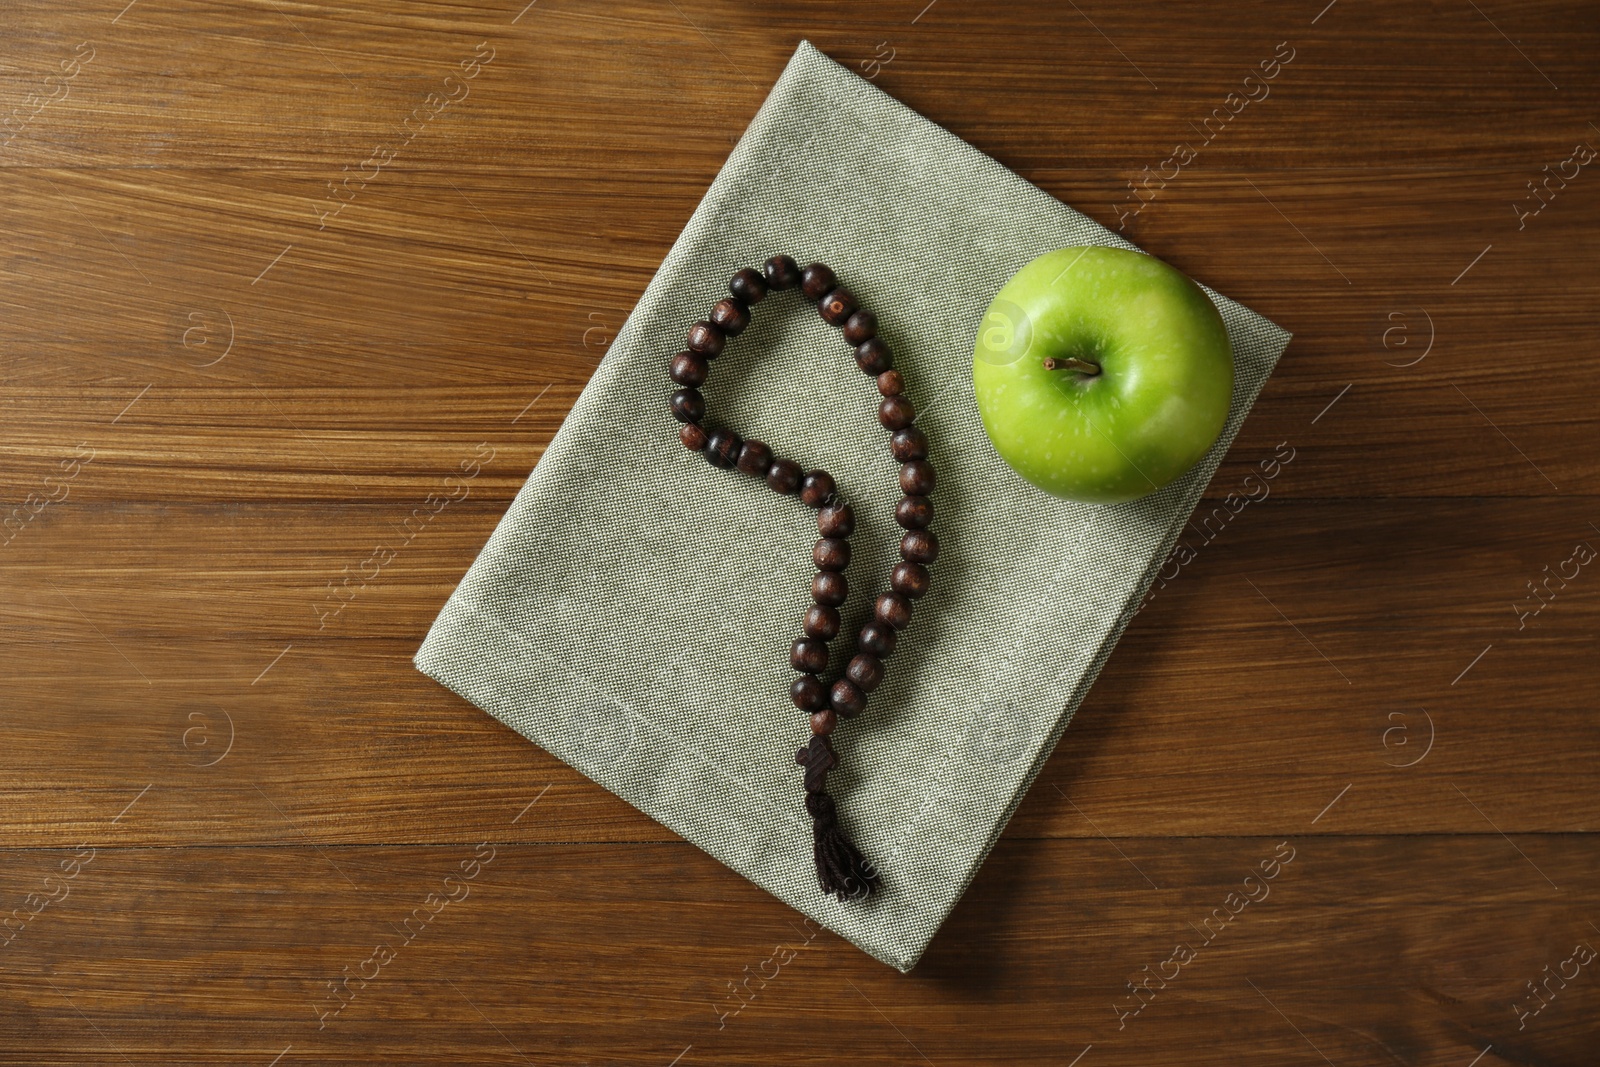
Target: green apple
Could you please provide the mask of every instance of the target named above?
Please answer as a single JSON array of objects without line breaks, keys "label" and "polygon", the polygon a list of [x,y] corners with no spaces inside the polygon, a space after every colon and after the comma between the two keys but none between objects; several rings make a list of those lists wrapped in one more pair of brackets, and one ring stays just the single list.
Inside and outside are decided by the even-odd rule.
[{"label": "green apple", "polygon": [[1086,504],[1119,504],[1158,491],[1195,465],[1221,434],[1234,388],[1234,361],[1220,313],[1199,285],[1152,255],[1095,245],[1047,252],[1011,276],[984,315],[973,354],[973,387],[990,442],[1018,474],[1049,493]]},{"label": "green apple", "polygon": [[1018,271],[998,293],[985,314],[977,334],[973,372],[976,399],[987,434],[1000,456],[1029,483],[1056,495],[1085,503],[1116,503],[1138,498],[1163,488],[1193,466],[1214,444],[1228,416],[1233,380],[1231,348],[1221,315],[1202,289],[1182,272],[1146,254],[1110,247],[1066,247],[1038,257]]}]

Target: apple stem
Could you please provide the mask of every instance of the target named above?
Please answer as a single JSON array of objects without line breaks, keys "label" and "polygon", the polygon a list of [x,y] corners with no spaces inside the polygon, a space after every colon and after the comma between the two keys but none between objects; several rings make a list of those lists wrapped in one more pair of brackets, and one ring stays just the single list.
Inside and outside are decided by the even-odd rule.
[{"label": "apple stem", "polygon": [[1094,376],[1100,374],[1102,369],[1100,365],[1094,362],[1073,357],[1063,358],[1052,358],[1044,359],[1043,365],[1046,370],[1067,370],[1081,373],[1087,376]]}]

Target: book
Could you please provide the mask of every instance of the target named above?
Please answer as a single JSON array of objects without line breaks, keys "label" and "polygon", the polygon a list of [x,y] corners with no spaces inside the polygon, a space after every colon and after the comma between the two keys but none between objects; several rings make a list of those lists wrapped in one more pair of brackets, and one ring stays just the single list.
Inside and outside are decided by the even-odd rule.
[{"label": "book", "polygon": [[[802,42],[667,256],[533,472],[438,617],[415,659],[418,668],[739,873],[887,964],[909,971],[965,889],[1053,749],[1141,601],[1290,337],[1268,320],[1209,290],[1229,330],[1237,380],[1221,439],[1195,468],[1160,492],[1129,504],[1090,507],[1032,489],[1001,462],[985,437],[972,394],[973,337],[991,297],[1017,269],[1045,251],[1074,244],[1132,246]],[[832,735],[842,763],[828,780],[845,826],[883,879],[868,901],[842,902],[820,892],[796,749],[809,739],[808,716],[791,705],[789,651],[810,601],[814,512],[753,478],[713,468],[679,443],[665,366],[738,270],[780,253],[827,264],[880,320],[939,471],[934,527],[943,546],[931,583],[866,710]],[[713,420],[810,468],[831,471],[858,517],[835,667],[886,581],[901,532],[893,520],[897,468],[875,416],[878,395],[843,341],[797,292],[769,294],[717,361],[703,390]]]}]

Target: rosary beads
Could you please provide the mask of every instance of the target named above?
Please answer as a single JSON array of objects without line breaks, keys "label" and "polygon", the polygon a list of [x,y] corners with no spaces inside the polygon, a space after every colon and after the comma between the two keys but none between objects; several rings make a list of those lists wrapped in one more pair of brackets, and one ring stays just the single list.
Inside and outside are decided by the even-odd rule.
[{"label": "rosary beads", "polygon": [[[711,465],[763,479],[774,492],[798,497],[817,513],[819,537],[812,554],[818,571],[811,585],[813,603],[803,618],[803,634],[790,648],[790,663],[799,674],[789,690],[794,705],[810,714],[811,738],[795,755],[804,772],[806,807],[813,819],[814,851],[820,888],[842,899],[866,899],[878,885],[878,873],[840,829],[836,804],[825,788],[827,774],[839,761],[829,739],[841,720],[858,716],[884,678],[884,661],[894,651],[898,632],[910,623],[913,603],[929,589],[929,569],[939,554],[938,540],[930,530],[935,471],[927,459],[928,439],[913,423],[915,413],[888,345],[877,334],[877,316],[862,308],[829,267],[815,262],[802,270],[791,257],[780,255],[767,260],[761,272],[743,267],[730,278],[728,295],[714,305],[707,320],[697,322],[687,331],[686,350],[671,358],[668,374],[679,387],[669,401],[684,447],[703,454]],[[890,452],[901,465],[895,520],[905,531],[900,543],[901,561],[890,571],[890,591],[879,595],[841,677],[829,684],[820,677],[830,662],[829,643],[841,629],[840,607],[848,597],[847,569],[855,515],[826,470],[804,470],[797,462],[777,457],[766,443],[705,425],[705,400],[699,389],[726,343],[749,326],[751,308],[770,292],[797,288],[816,305],[823,320],[840,330],[862,372],[875,377],[879,394],[878,421],[891,433]]]}]

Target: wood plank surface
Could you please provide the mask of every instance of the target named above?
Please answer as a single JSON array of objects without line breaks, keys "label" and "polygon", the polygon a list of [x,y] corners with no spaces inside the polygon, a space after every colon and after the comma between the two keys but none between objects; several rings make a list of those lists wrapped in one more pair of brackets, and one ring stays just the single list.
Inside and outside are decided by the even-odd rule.
[{"label": "wood plank surface", "polygon": [[[1600,317],[1600,181],[1589,168],[1530,192],[1581,144],[1600,147],[1600,26],[1585,2],[1064,4],[656,2],[17,0],[0,26],[0,453],[0,725],[0,1063],[1062,1064],[1071,1067],[1260,1064],[1592,1067],[1600,1049],[1600,791],[1599,576],[1550,580],[1581,544],[1600,544],[1595,321]],[[1032,181],[1296,334],[1162,577],[976,881],[909,977],[875,963],[415,671],[409,660],[802,37]],[[491,455],[462,498],[411,534],[397,525],[471,455]],[[469,91],[412,136],[405,117],[470,66]],[[347,603],[328,589],[389,540],[397,555]],[[1277,57],[1269,92],[1232,114],[1224,101]],[[1265,498],[1238,505],[1245,477],[1286,454]],[[404,144],[377,177],[344,184],[381,143]],[[1000,720],[977,757],[1019,758]],[[1198,149],[1173,177],[1176,145]]]}]

